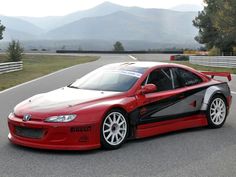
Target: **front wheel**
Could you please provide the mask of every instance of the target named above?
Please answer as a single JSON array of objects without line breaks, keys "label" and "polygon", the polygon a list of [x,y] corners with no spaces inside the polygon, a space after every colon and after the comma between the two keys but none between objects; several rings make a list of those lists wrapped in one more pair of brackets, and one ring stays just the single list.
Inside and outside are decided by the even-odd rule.
[{"label": "front wheel", "polygon": [[116,149],[120,147],[126,141],[128,133],[128,127],[127,118],[124,112],[119,110],[113,110],[109,112],[108,113],[103,121],[101,128],[101,142],[102,146],[106,149]]},{"label": "front wheel", "polygon": [[207,113],[208,126],[211,128],[219,128],[223,126],[227,116],[227,112],[226,101],[224,97],[220,95],[215,95],[211,100],[208,108]]}]

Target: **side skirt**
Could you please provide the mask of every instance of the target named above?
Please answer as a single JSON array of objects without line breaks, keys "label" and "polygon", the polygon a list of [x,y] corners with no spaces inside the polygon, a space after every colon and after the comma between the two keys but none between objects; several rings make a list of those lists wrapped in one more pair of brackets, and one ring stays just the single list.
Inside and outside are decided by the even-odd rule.
[{"label": "side skirt", "polygon": [[164,121],[154,123],[150,123],[146,124],[138,125],[135,133],[135,137],[138,138],[143,138],[161,134],[174,131],[190,128],[199,127],[208,125],[206,116],[204,115],[206,114],[196,114],[198,115],[194,115],[177,119]]}]

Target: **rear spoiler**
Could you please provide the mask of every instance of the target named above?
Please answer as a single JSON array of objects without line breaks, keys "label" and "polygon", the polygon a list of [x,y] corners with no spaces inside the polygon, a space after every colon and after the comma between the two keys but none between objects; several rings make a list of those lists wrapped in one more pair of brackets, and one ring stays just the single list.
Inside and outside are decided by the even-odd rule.
[{"label": "rear spoiler", "polygon": [[227,77],[228,81],[231,81],[232,80],[231,75],[231,73],[227,72],[209,72],[205,71],[207,72],[201,72],[202,74],[209,75],[212,77],[210,78],[214,78],[214,76]]}]

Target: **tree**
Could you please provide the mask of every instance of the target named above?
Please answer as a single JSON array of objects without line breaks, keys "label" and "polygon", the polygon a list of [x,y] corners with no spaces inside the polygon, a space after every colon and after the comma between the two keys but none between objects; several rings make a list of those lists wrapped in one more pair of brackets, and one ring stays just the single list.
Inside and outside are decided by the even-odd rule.
[{"label": "tree", "polygon": [[215,26],[217,29],[219,33],[219,41],[217,45],[223,52],[232,53],[233,51],[233,49],[236,45],[236,1],[234,0],[225,0],[223,1],[221,0],[219,5],[220,5],[221,8],[217,11],[215,16],[214,17]]},{"label": "tree", "polygon": [[20,61],[22,59],[24,50],[23,47],[22,48],[19,41],[12,40],[9,44],[7,50],[7,54],[9,62],[10,61]]},{"label": "tree", "polygon": [[113,46],[114,47],[113,50],[119,52],[121,52],[125,50],[121,42],[117,41]]},{"label": "tree", "polygon": [[219,0],[205,0],[204,2],[208,5],[206,6],[205,6],[203,11],[199,12],[198,16],[193,20],[193,25],[199,29],[199,33],[198,36],[195,37],[195,40],[201,44],[206,44],[206,46],[209,50],[210,49],[215,46],[218,35],[219,35],[217,30],[214,26],[214,24],[213,17],[215,16],[215,12],[218,8],[217,1]]},{"label": "tree", "polygon": [[236,1],[234,0],[204,0],[204,1],[206,5],[203,11],[199,12],[198,16],[193,20],[193,25],[199,29],[199,34],[195,37],[196,41],[197,41],[202,44],[205,44],[208,49],[210,49],[214,47],[218,48],[223,52],[232,53],[234,45],[235,47],[236,45],[236,18],[235,20],[236,12]]},{"label": "tree", "polygon": [[0,40],[3,39],[3,32],[5,29],[5,25],[4,27],[1,23],[1,19],[0,22]]}]

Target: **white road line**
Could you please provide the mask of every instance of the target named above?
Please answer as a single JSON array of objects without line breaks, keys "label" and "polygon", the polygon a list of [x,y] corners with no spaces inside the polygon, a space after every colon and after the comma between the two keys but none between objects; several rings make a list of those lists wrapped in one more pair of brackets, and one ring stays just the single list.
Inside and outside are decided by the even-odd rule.
[{"label": "white road line", "polygon": [[231,92],[232,94],[236,94],[236,92],[232,91]]},{"label": "white road line", "polygon": [[[12,87],[2,91],[0,91],[0,94],[7,92],[22,86],[28,84],[32,82],[38,81],[38,80],[49,77],[58,73],[71,69],[78,66],[79,65],[81,64],[79,64],[77,65],[71,66],[71,67],[59,70],[44,76],[34,79],[18,85]],[[127,55],[134,60],[138,60],[136,58],[131,55]]]},{"label": "white road line", "polygon": [[0,91],[0,94],[4,93],[17,88],[30,83],[33,82],[37,81],[41,79],[46,78],[61,72],[71,69],[79,65],[73,65],[75,66],[71,66],[71,67],[59,70],[44,76],[34,79],[18,85],[12,87],[2,91]]},{"label": "white road line", "polygon": [[139,60],[137,58],[131,55],[128,55],[130,58],[136,61]]}]

